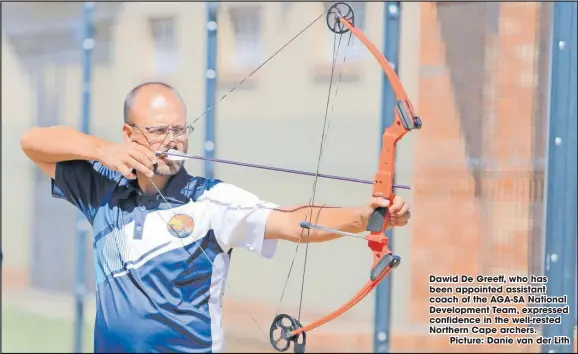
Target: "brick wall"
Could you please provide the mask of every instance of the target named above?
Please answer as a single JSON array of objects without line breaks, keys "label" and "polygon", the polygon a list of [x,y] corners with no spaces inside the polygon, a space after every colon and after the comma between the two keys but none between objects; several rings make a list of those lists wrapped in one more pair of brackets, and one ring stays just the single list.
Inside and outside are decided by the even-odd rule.
[{"label": "brick wall", "polygon": [[[528,269],[529,249],[532,234],[531,211],[533,201],[541,198],[531,193],[533,185],[542,181],[533,179],[533,148],[534,144],[536,75],[539,24],[537,20],[540,3],[500,3],[494,25],[483,16],[493,16],[488,4],[458,3],[438,5],[424,2],[421,7],[421,52],[419,114],[423,117],[424,127],[417,136],[415,179],[416,183],[413,226],[414,230],[412,250],[413,283],[411,308],[409,314],[413,323],[426,325],[428,317],[428,298],[427,285],[429,273],[443,274],[466,273],[473,274],[526,273]],[[463,76],[468,75],[468,81],[459,81],[452,77],[459,68],[451,65],[447,55],[453,53],[447,46],[463,45],[464,61],[468,58],[467,50],[480,50],[469,46],[467,41],[451,44],[443,33],[441,25],[453,27],[453,31],[477,25],[469,13],[486,22],[481,35],[486,49],[481,68],[478,61],[472,59]],[[394,332],[393,350],[458,351],[509,351],[532,350],[528,347],[497,346],[490,349],[486,346],[449,346],[446,338],[426,334],[420,335]],[[477,134],[480,141],[478,156],[467,148],[473,143],[467,138]],[[467,163],[474,156],[486,164],[479,173]],[[481,120],[477,126],[464,120],[467,110],[481,112],[482,116],[466,118],[470,120]],[[438,6],[454,6],[452,16],[440,16]],[[482,72],[482,84],[472,89],[477,83],[475,72]],[[479,42],[480,38],[474,37],[470,40]],[[460,102],[468,107],[460,107]]]}]

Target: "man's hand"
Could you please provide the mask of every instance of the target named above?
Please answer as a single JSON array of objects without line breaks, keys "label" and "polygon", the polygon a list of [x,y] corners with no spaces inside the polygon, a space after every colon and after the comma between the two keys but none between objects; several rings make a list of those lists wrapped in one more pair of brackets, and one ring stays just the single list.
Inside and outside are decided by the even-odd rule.
[{"label": "man's hand", "polygon": [[99,150],[99,161],[105,166],[110,169],[118,172],[129,179],[135,179],[136,177],[134,173],[132,173],[133,169],[150,177],[154,175],[153,169],[156,162],[156,156],[154,152],[148,148],[135,142],[129,142],[127,143],[107,143]]},{"label": "man's hand", "polygon": [[389,200],[381,197],[375,197],[371,198],[368,204],[369,208],[367,208],[367,214],[364,219],[368,221],[375,208],[382,207],[389,207],[389,212],[390,216],[387,224],[387,228],[398,227],[405,226],[408,222],[411,216],[409,204],[404,201],[401,197],[395,196],[393,203],[390,207],[389,204]]}]

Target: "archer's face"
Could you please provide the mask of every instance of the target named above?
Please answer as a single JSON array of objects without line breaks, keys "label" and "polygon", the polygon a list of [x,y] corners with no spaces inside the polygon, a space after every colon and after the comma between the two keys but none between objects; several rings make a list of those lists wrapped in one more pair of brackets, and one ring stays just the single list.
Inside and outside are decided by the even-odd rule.
[{"label": "archer's face", "polygon": [[[125,131],[126,138],[148,147],[155,152],[176,149],[185,153],[188,149],[188,136],[193,128],[186,126],[186,116],[185,107],[177,96],[168,90],[144,88],[137,94],[131,111],[129,131]],[[168,176],[176,174],[183,165],[184,161],[170,161],[165,158],[158,158],[155,174]]]}]

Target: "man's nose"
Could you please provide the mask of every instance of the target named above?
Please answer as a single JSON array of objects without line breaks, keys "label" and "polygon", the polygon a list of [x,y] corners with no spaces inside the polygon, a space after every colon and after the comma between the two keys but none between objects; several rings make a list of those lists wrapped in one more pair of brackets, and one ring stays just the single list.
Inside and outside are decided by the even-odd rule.
[{"label": "man's nose", "polygon": [[178,139],[178,134],[174,132],[171,130],[169,130],[169,131],[165,137],[165,145],[171,144],[175,144],[176,146]]},{"label": "man's nose", "polygon": [[168,134],[168,135],[172,136],[172,139],[176,139],[179,135],[180,134],[176,131],[172,129],[169,129]]}]

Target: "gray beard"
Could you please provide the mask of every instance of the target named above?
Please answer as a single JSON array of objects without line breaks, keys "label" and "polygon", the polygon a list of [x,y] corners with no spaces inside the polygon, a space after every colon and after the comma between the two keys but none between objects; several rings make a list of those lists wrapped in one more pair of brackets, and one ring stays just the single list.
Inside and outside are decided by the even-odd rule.
[{"label": "gray beard", "polygon": [[155,164],[153,172],[157,175],[164,176],[170,176],[174,175],[180,171],[183,166],[185,161],[171,161],[165,165],[167,166],[161,170],[157,167],[159,166]]}]

